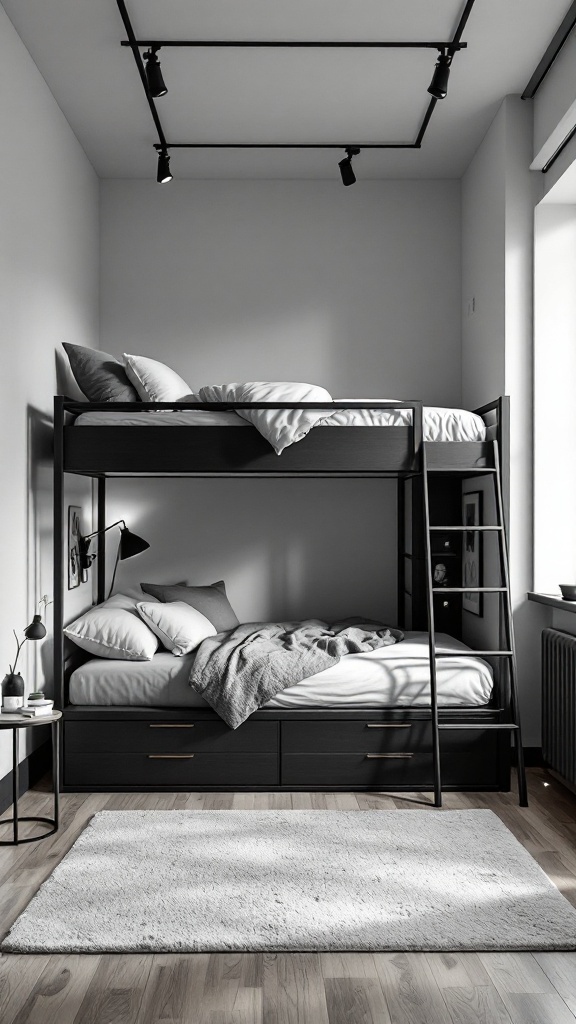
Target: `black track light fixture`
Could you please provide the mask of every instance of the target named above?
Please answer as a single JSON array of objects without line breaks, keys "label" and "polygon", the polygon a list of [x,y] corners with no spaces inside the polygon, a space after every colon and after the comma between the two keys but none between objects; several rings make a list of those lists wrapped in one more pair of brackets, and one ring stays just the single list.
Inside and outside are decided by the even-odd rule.
[{"label": "black track light fixture", "polygon": [[170,169],[170,157],[167,149],[158,149],[157,182],[163,184],[170,182],[172,180],[173,176]]},{"label": "black track light fixture", "polygon": [[438,56],[431,83],[427,91],[437,100],[444,99],[447,94],[451,63],[452,63],[452,55],[445,51],[441,51]]},{"label": "black track light fixture", "polygon": [[155,99],[165,95],[168,91],[163,78],[160,63],[157,54],[159,46],[152,46],[144,55],[146,78],[150,95]]},{"label": "black track light fixture", "polygon": [[359,155],[361,151],[359,147],[345,147],[346,157],[338,163],[341,175],[342,183],[346,186],[350,186],[356,182],[356,178],[352,166],[352,158]]}]

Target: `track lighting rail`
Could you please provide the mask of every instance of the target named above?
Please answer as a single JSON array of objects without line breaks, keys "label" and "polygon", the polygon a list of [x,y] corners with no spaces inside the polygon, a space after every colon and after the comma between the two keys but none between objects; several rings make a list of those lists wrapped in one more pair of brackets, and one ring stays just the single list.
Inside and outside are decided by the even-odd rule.
[{"label": "track lighting rail", "polygon": [[337,49],[374,48],[385,48],[396,49],[409,48],[413,49],[422,48],[453,51],[467,48],[467,42],[441,41],[321,41],[299,40],[186,40],[137,39],[132,42],[130,39],[121,41],[123,47],[131,47],[135,45],[141,48],[192,47],[234,48],[333,48]]},{"label": "track lighting rail", "polygon": [[[345,184],[356,180],[351,169],[351,149],[358,156],[362,150],[419,150],[437,102],[445,97],[452,59],[457,52],[466,48],[468,44],[461,40],[475,0],[467,0],[452,39],[448,41],[416,40],[343,41],[313,40],[180,40],[140,39],[136,37],[127,10],[125,0],[116,0],[128,38],[121,41],[121,45],[131,49],[145,92],[159,140],[154,146],[158,156],[157,182],[168,182],[173,178],[170,169],[170,151],[174,149],[211,149],[344,150],[347,158],[338,164]],[[353,145],[349,142],[309,143],[172,142],[167,140],[156,107],[155,99],[166,92],[157,57],[157,51],[168,47],[179,48],[234,48],[351,49],[434,49],[438,51],[438,57],[431,85],[428,90],[431,97],[415,140],[410,142],[358,143]],[[147,62],[144,67],[141,49],[150,50],[144,56]],[[158,79],[164,91],[156,91]]]}]

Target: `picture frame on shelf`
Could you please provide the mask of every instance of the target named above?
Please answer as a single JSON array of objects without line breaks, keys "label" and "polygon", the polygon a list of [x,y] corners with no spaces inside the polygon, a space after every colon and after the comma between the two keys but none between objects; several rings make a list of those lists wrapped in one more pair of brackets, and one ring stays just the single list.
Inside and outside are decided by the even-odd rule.
[{"label": "picture frame on shelf", "polygon": [[[473,530],[464,533],[462,549],[462,586],[482,587],[483,565],[483,540],[482,533]],[[483,501],[483,495],[481,491],[474,491],[463,494],[463,525],[472,527],[481,525],[482,521]],[[462,596],[462,606],[463,610],[482,618],[484,610],[482,593],[465,591]]]}]

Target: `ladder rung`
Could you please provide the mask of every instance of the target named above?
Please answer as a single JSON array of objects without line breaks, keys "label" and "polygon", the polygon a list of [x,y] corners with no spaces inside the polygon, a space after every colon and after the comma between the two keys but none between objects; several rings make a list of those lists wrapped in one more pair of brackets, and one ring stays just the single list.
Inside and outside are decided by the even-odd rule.
[{"label": "ladder rung", "polygon": [[515,652],[508,650],[471,650],[469,651],[454,651],[450,652],[442,651],[435,651],[435,657],[440,658],[452,658],[484,656],[493,656],[512,657]]},{"label": "ladder rung", "polygon": [[431,525],[429,528],[430,532],[477,532],[502,531],[503,527],[498,525],[474,526],[451,526],[445,526]]},{"label": "ladder rung", "polygon": [[427,468],[428,473],[449,474],[454,474],[458,473],[465,474],[496,474],[497,470],[492,467],[455,467],[451,468],[429,467]]},{"label": "ladder rung", "polygon": [[508,588],[502,587],[480,587],[465,586],[461,587],[432,587],[432,593],[506,593]]},{"label": "ladder rung", "polygon": [[439,723],[438,728],[441,730],[447,730],[451,729],[458,730],[475,730],[479,729],[488,730],[517,730],[519,726],[513,723],[489,723],[483,724],[480,722],[474,724],[450,723]]}]

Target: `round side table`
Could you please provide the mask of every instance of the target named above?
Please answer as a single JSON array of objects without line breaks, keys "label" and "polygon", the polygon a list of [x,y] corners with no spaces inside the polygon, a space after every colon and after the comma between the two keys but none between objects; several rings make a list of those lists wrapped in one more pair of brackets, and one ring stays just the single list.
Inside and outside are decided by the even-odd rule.
[{"label": "round side table", "polygon": [[[35,718],[26,718],[16,714],[0,713],[0,730],[13,729],[13,817],[0,820],[0,825],[13,824],[13,840],[0,840],[0,846],[6,846],[37,841],[53,835],[59,829],[59,730],[62,713],[58,710],[48,715]],[[54,815],[53,819],[42,817],[19,817],[18,812],[19,786],[19,734],[21,729],[32,728],[51,724],[52,742],[54,809]],[[19,838],[19,822],[37,822],[51,826],[49,830],[40,834],[24,838]]]}]

